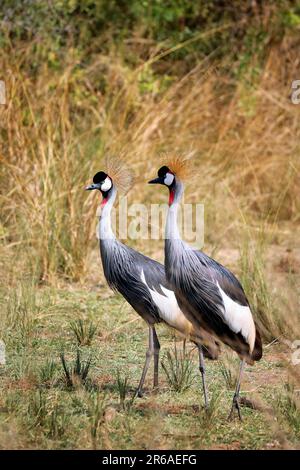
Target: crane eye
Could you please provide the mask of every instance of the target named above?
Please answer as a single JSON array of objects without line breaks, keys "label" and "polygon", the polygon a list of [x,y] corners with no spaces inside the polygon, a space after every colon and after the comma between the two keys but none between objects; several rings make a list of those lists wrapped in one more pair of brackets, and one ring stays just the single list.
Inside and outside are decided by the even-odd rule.
[{"label": "crane eye", "polygon": [[164,182],[166,184],[164,185],[171,186],[174,181],[175,177],[172,173],[167,173],[165,176]]},{"label": "crane eye", "polygon": [[110,190],[112,186],[112,182],[110,178],[107,176],[101,185],[101,191],[106,192]]}]

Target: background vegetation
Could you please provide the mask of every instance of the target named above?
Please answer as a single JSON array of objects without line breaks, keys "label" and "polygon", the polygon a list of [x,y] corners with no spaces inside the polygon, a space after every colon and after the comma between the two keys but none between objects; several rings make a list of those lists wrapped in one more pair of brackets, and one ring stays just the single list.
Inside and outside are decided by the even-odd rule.
[{"label": "background vegetation", "polygon": [[[211,1],[127,1],[55,0],[51,2],[2,0],[0,12],[0,79],[6,82],[7,104],[0,107],[0,200],[1,300],[0,334],[7,347],[7,366],[0,366],[0,447],[123,447],[206,447],[245,448],[296,447],[299,437],[299,366],[290,365],[293,341],[299,338],[299,285],[300,259],[299,236],[299,126],[300,106],[293,105],[290,98],[292,81],[299,78],[300,2],[287,0]],[[186,379],[177,376],[173,387],[168,379],[174,371],[163,375],[162,391],[138,402],[130,400],[142,364],[146,327],[126,305],[106,288],[100,267],[95,236],[97,198],[86,194],[82,188],[102,166],[105,154],[122,154],[139,177],[129,196],[131,201],[148,203],[166,199],[144,185],[156,170],[159,152],[192,153],[198,179],[187,186],[186,199],[205,203],[205,251],[233,269],[241,277],[263,332],[267,352],[263,362],[248,371],[244,389],[256,403],[256,410],[246,409],[245,424],[227,425],[221,412],[229,401],[224,382],[230,390],[234,377],[231,357],[224,356],[223,364],[209,364],[210,391],[213,403],[209,421],[195,405],[199,405],[199,380],[190,375],[197,357],[189,350],[187,357],[167,351],[163,369],[185,370]],[[163,261],[163,242],[137,242],[135,247]],[[172,349],[174,340],[162,329],[162,344]],[[65,370],[78,378],[71,384]],[[161,429],[157,430],[157,416],[161,416]],[[76,363],[77,347],[82,352]]]}]

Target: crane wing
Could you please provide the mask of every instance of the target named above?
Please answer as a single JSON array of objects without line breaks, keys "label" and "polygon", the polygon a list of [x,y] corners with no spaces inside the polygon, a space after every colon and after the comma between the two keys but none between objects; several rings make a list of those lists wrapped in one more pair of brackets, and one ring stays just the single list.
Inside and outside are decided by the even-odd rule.
[{"label": "crane wing", "polygon": [[186,302],[190,305],[184,306],[188,309],[192,306],[193,314],[196,321],[203,321],[206,326],[220,337],[227,337],[232,341],[235,339],[234,335],[239,335],[249,346],[251,352],[253,350],[255,341],[255,327],[248,301],[241,285],[234,275],[227,269],[203,253],[198,251],[189,249],[185,251],[184,256],[182,260],[185,265],[181,271],[182,277],[179,288],[183,295],[179,296],[179,300]]},{"label": "crane wing", "polygon": [[199,264],[199,268],[205,277],[218,284],[222,290],[232,301],[236,302],[242,306],[249,306],[249,304],[242,286],[238,280],[233,273],[219,263],[202,252],[194,250],[193,252],[197,257]]}]

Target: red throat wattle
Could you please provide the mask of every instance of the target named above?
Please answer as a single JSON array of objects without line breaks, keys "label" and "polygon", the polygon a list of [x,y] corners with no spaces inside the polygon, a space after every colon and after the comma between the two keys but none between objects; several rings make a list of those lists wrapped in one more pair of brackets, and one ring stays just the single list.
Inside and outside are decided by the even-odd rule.
[{"label": "red throat wattle", "polygon": [[174,201],[175,196],[175,192],[174,189],[170,189],[169,200],[169,206],[171,206]]},{"label": "red throat wattle", "polygon": [[102,202],[101,203],[101,208],[103,208],[106,204],[108,200],[108,198],[103,198]]}]

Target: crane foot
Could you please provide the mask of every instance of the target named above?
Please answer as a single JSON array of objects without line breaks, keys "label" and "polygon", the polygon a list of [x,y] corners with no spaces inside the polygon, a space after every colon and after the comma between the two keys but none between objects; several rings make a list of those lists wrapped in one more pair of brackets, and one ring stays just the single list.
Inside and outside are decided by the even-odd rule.
[{"label": "crane foot", "polygon": [[237,410],[238,416],[240,421],[243,421],[241,413],[241,410],[239,397],[238,395],[234,395],[231,409],[230,413],[228,417],[228,420],[232,421],[234,417],[234,413],[236,409]]}]

